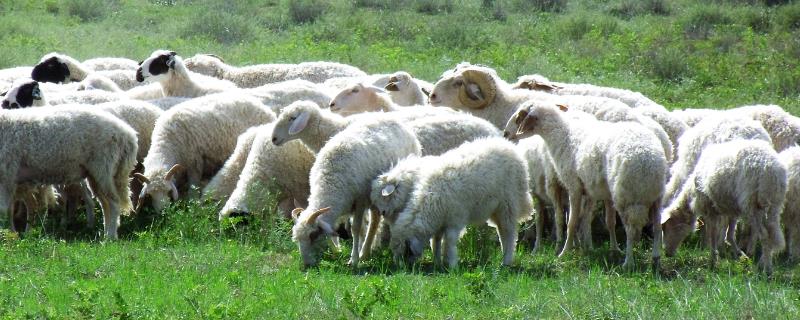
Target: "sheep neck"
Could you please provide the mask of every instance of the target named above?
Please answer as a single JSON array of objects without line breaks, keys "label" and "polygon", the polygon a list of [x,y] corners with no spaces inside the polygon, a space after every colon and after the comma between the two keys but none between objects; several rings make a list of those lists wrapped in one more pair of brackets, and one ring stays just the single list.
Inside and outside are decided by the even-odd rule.
[{"label": "sheep neck", "polygon": [[176,63],[174,68],[170,72],[170,77],[165,81],[161,82],[163,92],[164,96],[177,96],[194,97],[193,93],[198,91],[200,87],[190,76],[184,65],[179,63]]},{"label": "sheep neck", "polygon": [[68,80],[70,82],[78,82],[84,80],[88,75],[91,71],[86,68],[82,63],[70,57],[61,57],[64,59],[70,73]]},{"label": "sheep neck", "polygon": [[347,126],[347,121],[343,118],[331,114],[325,115],[320,112],[316,118],[316,125],[311,126],[312,130],[312,136],[317,139],[305,139],[302,141],[316,153],[318,153],[331,137],[343,130]]}]

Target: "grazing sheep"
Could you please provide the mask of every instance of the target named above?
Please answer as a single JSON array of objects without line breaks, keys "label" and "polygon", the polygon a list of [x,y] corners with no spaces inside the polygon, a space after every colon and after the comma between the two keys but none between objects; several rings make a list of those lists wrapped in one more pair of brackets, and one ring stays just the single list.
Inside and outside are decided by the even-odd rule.
[{"label": "grazing sheep", "polygon": [[646,117],[635,112],[629,107],[612,106],[610,107],[603,107],[599,109],[594,114],[597,119],[613,123],[626,121],[637,123],[652,131],[655,136],[659,139],[668,163],[673,163],[673,154],[674,148],[669,136],[660,124],[650,118]]},{"label": "grazing sheep", "polygon": [[569,194],[570,208],[566,242],[560,255],[565,254],[572,246],[579,220],[586,221],[588,212],[583,212],[582,201],[588,198],[590,204],[600,200],[606,202],[606,223],[610,232],[612,248],[616,248],[615,226],[616,220],[615,210],[621,215],[627,237],[625,267],[632,266],[634,241],[639,238],[642,228],[649,222],[653,222],[655,239],[653,245],[653,266],[657,267],[660,260],[661,235],[659,211],[666,178],[667,164],[663,148],[657,137],[649,130],[638,124],[628,122],[614,123],[586,120],[569,120],[562,113],[567,107],[560,106],[561,110],[552,104],[530,101],[521,108],[513,121],[518,122],[518,131],[511,134],[511,138],[522,138],[536,134],[542,137],[554,162],[559,178]]},{"label": "grazing sheep", "polygon": [[675,162],[670,169],[670,179],[666,186],[663,200],[664,204],[671,203],[695,168],[696,163],[704,149],[709,145],[738,139],[771,141],[769,135],[759,123],[744,117],[725,116],[710,118],[699,123],[684,133],[679,140],[677,156]]},{"label": "grazing sheep", "polygon": [[21,67],[15,67],[4,69],[0,69],[0,84],[6,83],[6,85],[0,86],[1,89],[12,83],[18,79],[25,78],[30,78],[33,67],[23,66]]},{"label": "grazing sheep", "polygon": [[784,210],[782,216],[782,220],[785,227],[786,245],[790,259],[796,263],[800,258],[800,147],[793,147],[782,151],[779,155],[780,160],[787,170],[787,187]]},{"label": "grazing sheep", "polygon": [[[500,138],[487,138],[466,143],[439,156],[407,159],[400,162],[400,170],[392,170],[376,179],[372,185],[371,198],[375,204],[386,202],[383,198],[393,198],[395,214],[388,213],[385,217],[390,221],[391,237],[390,247],[396,259],[413,263],[421,256],[424,246],[432,238],[431,244],[434,254],[434,264],[441,265],[441,248],[443,242],[447,264],[451,269],[458,265],[457,243],[467,225],[489,223],[497,228],[503,254],[503,265],[511,265],[516,245],[518,223],[529,218],[532,212],[527,169],[525,162],[516,151],[513,144]],[[406,166],[406,161],[417,162]]]},{"label": "grazing sheep", "polygon": [[178,198],[180,187],[199,186],[204,179],[213,176],[235,149],[237,137],[251,127],[275,121],[275,114],[253,97],[232,92],[211,95],[191,100],[176,106],[165,112],[158,119],[153,130],[151,145],[146,157],[143,162],[145,168],[144,175],[134,175],[143,182],[144,186],[137,202],[137,209],[149,200],[156,211],[161,211],[168,202]]},{"label": "grazing sheep", "polygon": [[464,114],[430,108],[410,109],[386,113],[379,113],[361,114],[343,118],[315,105],[298,102],[286,108],[277,121],[273,135],[273,142],[278,145],[293,139],[299,139],[315,152],[321,149],[328,139],[351,124],[375,117],[389,117],[404,121],[419,139],[424,155],[440,154],[458,146],[464,142],[482,137],[499,136],[499,131],[486,121]]},{"label": "grazing sheep", "polygon": [[109,79],[115,83],[123,90],[127,90],[139,85],[135,80],[135,68],[131,69],[111,69],[102,71],[94,70],[85,65],[73,58],[63,54],[53,52],[43,56],[38,64],[34,66],[30,74],[31,78],[39,82],[66,83],[79,82],[85,79],[88,75],[93,74],[101,75]]},{"label": "grazing sheep", "polygon": [[130,126],[104,112],[84,109],[44,107],[1,111],[0,116],[0,135],[5,143],[0,146],[0,158],[4,159],[0,173],[0,200],[0,209],[8,213],[14,201],[14,193],[18,185],[33,184],[75,184],[87,179],[95,196],[99,199],[104,216],[105,234],[108,239],[116,239],[120,213],[127,214],[131,209],[128,184],[128,177],[136,162],[137,145],[136,134]]},{"label": "grazing sheep", "polygon": [[253,142],[260,129],[265,126],[258,126],[249,128],[237,138],[236,146],[233,152],[220,169],[204,188],[202,193],[204,198],[214,200],[220,200],[227,199],[235,189],[241,173],[245,165],[252,148]]},{"label": "grazing sheep", "polygon": [[210,81],[207,77],[202,77],[189,71],[185,66],[181,57],[177,55],[174,51],[160,50],[155,50],[147,59],[143,60],[136,72],[136,81],[143,82],[146,80],[160,83],[165,97],[173,96],[184,97],[198,97],[214,93],[218,93],[238,88],[230,81],[218,80]]},{"label": "grazing sheep", "polygon": [[553,82],[541,75],[536,74],[532,75],[525,75],[518,77],[518,81],[511,86],[515,89],[523,89],[534,90],[559,95],[569,95],[592,96],[611,98],[621,101],[632,108],[636,108],[644,106],[660,106],[660,105],[638,92],[628,90],[609,87],[605,87],[588,84],[577,84]]},{"label": "grazing sheep", "polygon": [[772,270],[771,256],[784,248],[784,239],[780,224],[783,205],[787,188],[787,173],[785,167],[767,141],[749,140],[732,140],[727,142],[711,145],[705,148],[694,170],[673,202],[665,208],[662,214],[662,221],[664,225],[665,249],[668,255],[673,255],[681,242],[695,227],[698,214],[703,216],[711,251],[711,264],[716,265],[719,243],[726,237],[725,228],[735,225],[735,221],[740,217],[747,219],[753,230],[754,241],[762,240],[762,254],[759,260],[759,266],[768,273]]},{"label": "grazing sheep", "polygon": [[316,83],[321,83],[329,78],[348,76],[365,76],[364,72],[355,67],[339,63],[318,61],[319,62],[305,62],[298,64],[263,64],[237,67],[226,64],[222,59],[213,55],[199,54],[185,60],[186,69],[205,75],[230,81],[242,88],[252,88],[272,83],[296,79],[307,80]]},{"label": "grazing sheep", "polygon": [[232,214],[249,213],[248,202],[258,196],[254,187],[260,186],[265,187],[271,186],[273,181],[279,192],[278,202],[280,210],[285,217],[289,217],[295,203],[305,206],[310,193],[309,174],[315,159],[314,154],[304,145],[299,141],[290,142],[278,147],[271,143],[271,137],[275,123],[255,128],[257,132],[250,151],[235,187],[224,207],[220,212],[220,220]]},{"label": "grazing sheep", "polygon": [[[336,234],[332,227],[342,217],[353,215],[352,225],[353,241],[350,262],[352,266],[358,265],[364,211],[369,208],[370,183],[377,176],[390,168],[392,164],[411,154],[420,154],[420,145],[413,133],[399,121],[380,117],[375,119],[362,121],[349,126],[331,138],[319,152],[310,172],[310,194],[307,208],[294,210],[292,214],[296,221],[292,231],[292,240],[298,244],[304,266],[317,265],[318,256],[325,238]],[[373,212],[370,221],[370,227],[363,245],[366,253],[371,246],[378,219],[377,213]]]},{"label": "grazing sheep", "polygon": [[673,146],[673,158],[677,156],[678,140],[688,128],[686,124],[662,107],[653,105],[644,105],[631,110],[634,112],[651,119],[658,123],[666,133],[668,135],[669,139]]}]

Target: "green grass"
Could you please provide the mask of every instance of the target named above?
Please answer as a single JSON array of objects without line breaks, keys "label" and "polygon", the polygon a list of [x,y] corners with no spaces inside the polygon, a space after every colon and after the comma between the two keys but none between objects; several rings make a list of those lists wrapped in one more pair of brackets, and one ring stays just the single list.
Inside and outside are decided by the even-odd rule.
[{"label": "green grass", "polygon": [[[623,0],[501,0],[465,1],[431,0],[238,1],[182,0],[79,1],[67,0],[23,1],[0,0],[0,68],[33,64],[50,51],[64,52],[80,59],[101,56],[122,56],[140,60],[159,48],[173,49],[185,57],[198,53],[217,53],[233,64],[330,60],[352,64],[374,74],[404,70],[430,82],[462,60],[493,66],[508,82],[523,74],[540,73],[558,81],[593,83],[637,90],[670,108],[697,107],[725,108],[754,103],[778,103],[797,116],[800,112],[800,4],[795,1],[755,1]],[[252,220],[247,226],[219,225],[213,204],[178,204],[160,216],[146,215],[124,218],[120,242],[98,242],[95,230],[64,231],[47,220],[21,239],[6,233],[0,241],[0,309],[2,318],[350,318],[797,318],[800,314],[800,268],[780,262],[772,278],[756,274],[750,261],[723,260],[716,270],[707,268],[708,254],[696,238],[680,249],[678,258],[664,258],[662,272],[656,277],[645,269],[648,251],[644,244],[637,248],[638,271],[619,270],[623,258],[603,248],[557,260],[552,244],[534,256],[520,246],[514,268],[501,268],[495,235],[480,228],[470,230],[460,244],[461,269],[447,273],[431,269],[429,254],[414,270],[394,267],[387,252],[352,270],[345,266],[346,253],[328,253],[319,269],[302,272],[296,248],[289,238],[290,223],[274,218]]]}]

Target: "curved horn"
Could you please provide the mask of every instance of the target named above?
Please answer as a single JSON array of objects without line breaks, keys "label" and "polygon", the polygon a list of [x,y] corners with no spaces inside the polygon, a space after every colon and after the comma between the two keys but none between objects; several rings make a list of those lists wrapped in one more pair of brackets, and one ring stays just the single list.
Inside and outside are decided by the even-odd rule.
[{"label": "curved horn", "polygon": [[319,216],[329,211],[330,211],[331,208],[329,207],[325,207],[314,212],[309,216],[308,220],[307,220],[309,224],[314,224]]},{"label": "curved horn", "polygon": [[175,176],[174,175],[184,170],[186,168],[179,164],[175,164],[169,169],[165,176],[165,180],[173,180],[171,179]]},{"label": "curved horn", "polygon": [[209,56],[217,59],[224,63],[225,63],[225,60],[221,57],[215,54],[206,54],[204,55]]},{"label": "curved horn", "polygon": [[[491,75],[485,72],[477,70],[466,70],[461,73],[465,81],[459,90],[459,100],[466,106],[473,109],[482,109],[492,103],[496,96],[497,90],[496,85],[493,80]],[[478,92],[473,92],[474,86],[477,86]]]},{"label": "curved horn", "polygon": [[150,181],[147,177],[140,173],[133,173],[133,177],[139,180],[140,182],[145,183],[150,183]]}]

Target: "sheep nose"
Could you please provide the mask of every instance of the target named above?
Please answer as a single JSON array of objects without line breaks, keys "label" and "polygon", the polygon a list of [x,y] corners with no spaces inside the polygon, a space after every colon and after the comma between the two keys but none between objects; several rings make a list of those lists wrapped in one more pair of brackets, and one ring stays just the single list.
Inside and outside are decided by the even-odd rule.
[{"label": "sheep nose", "polygon": [[329,105],[330,108],[331,106],[331,108],[335,106],[335,102],[331,102]]},{"label": "sheep nose", "polygon": [[503,136],[504,138],[508,139],[510,135],[511,134],[507,131],[504,131]]}]

